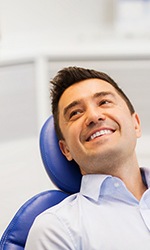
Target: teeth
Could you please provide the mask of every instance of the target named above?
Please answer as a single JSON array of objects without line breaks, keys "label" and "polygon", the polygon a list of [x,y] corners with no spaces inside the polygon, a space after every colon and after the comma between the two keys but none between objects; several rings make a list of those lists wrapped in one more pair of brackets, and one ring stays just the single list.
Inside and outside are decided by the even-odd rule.
[{"label": "teeth", "polygon": [[91,140],[102,135],[106,134],[110,134],[113,132],[110,130],[102,130],[100,131],[99,131],[93,134],[90,138],[90,140]]}]

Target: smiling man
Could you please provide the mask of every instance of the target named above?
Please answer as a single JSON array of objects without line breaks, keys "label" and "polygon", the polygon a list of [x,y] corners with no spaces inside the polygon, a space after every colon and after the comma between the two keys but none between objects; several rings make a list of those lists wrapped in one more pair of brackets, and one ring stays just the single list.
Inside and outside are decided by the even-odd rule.
[{"label": "smiling man", "polygon": [[72,195],[56,206],[49,209],[37,218],[29,234],[26,250],[46,250],[50,249],[81,250],[128,250],[126,249],[146,250],[150,249],[150,197],[149,182],[150,171],[144,168],[140,168],[136,156],[135,150],[137,138],[141,136],[140,120],[129,99],[113,80],[107,75],[101,72],[77,67],[69,67],[60,71],[52,81],[53,86],[52,91],[52,107],[54,118],[56,131],[58,136],[60,149],[69,161],[74,160],[76,161],[83,176],[79,193]]}]

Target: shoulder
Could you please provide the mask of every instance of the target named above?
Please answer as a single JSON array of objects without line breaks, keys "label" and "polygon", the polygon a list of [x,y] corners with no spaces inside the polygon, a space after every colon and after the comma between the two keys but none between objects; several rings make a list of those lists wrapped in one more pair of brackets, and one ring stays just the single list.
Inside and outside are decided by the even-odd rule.
[{"label": "shoulder", "polygon": [[[42,213],[38,216],[37,216],[29,233],[26,250],[34,249],[42,249],[43,244],[48,244],[48,246],[54,249],[62,249],[62,246],[69,246],[69,248],[64,248],[67,249],[74,249],[74,245],[76,244],[74,237],[74,236],[71,231],[70,224],[72,220],[72,216],[75,216],[75,212],[74,205],[76,202],[78,198],[78,194],[73,194],[75,195],[71,195],[58,204],[48,209]],[[35,243],[37,242],[41,242],[41,248],[40,248],[40,244]],[[74,209],[69,209],[72,207]],[[50,249],[48,248],[43,248],[46,249]]]},{"label": "shoulder", "polygon": [[63,208],[74,204],[77,200],[79,195],[81,194],[77,193],[74,193],[76,194],[72,194],[67,197],[60,202],[56,205],[51,207],[44,212],[42,213],[47,213],[51,212],[58,211],[61,209],[63,209]]},{"label": "shoulder", "polygon": [[64,224],[64,221],[69,220],[77,210],[79,197],[79,195],[78,193],[69,196],[62,201],[56,205],[46,210],[42,213],[36,217],[35,222],[37,228],[50,227],[50,224],[47,222],[50,221],[53,225],[53,226],[57,224],[57,225]]}]

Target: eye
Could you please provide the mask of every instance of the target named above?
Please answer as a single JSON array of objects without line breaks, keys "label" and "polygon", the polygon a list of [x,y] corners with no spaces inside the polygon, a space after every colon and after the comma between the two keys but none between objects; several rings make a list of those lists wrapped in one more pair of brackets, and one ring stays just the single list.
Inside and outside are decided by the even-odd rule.
[{"label": "eye", "polygon": [[102,99],[99,103],[99,105],[106,105],[111,103],[111,101],[107,99],[103,100]]},{"label": "eye", "polygon": [[77,117],[76,118],[82,114],[84,112],[81,110],[75,110],[71,112],[69,116],[69,119],[73,118]]}]

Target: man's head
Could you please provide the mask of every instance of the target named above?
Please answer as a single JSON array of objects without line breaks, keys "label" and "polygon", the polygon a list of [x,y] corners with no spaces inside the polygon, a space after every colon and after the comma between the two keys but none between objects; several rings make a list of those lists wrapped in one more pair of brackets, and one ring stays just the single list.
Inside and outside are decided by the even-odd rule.
[{"label": "man's head", "polygon": [[124,100],[126,103],[132,115],[134,112],[134,108],[132,104],[128,98],[113,79],[109,76],[103,72],[100,72],[92,69],[92,70],[79,67],[69,67],[61,70],[58,73],[51,82],[52,84],[51,96],[52,100],[52,112],[54,117],[54,121],[56,133],[58,137],[58,139],[62,139],[63,137],[62,131],[60,130],[59,121],[59,111],[58,104],[61,96],[66,89],[72,85],[79,82],[83,80],[95,78],[103,80],[107,82],[113,86]]},{"label": "man's head", "polygon": [[82,174],[100,173],[111,174],[113,169],[126,163],[133,165],[136,158],[135,155],[135,150],[136,140],[140,135],[140,123],[138,115],[136,114],[132,105],[128,98],[113,80],[106,74],[92,70],[83,69],[83,68],[70,67],[60,71],[53,81],[52,98],[52,108],[54,116],[55,126],[59,141],[59,145],[62,152],[69,161],[75,160],[79,166]]}]

